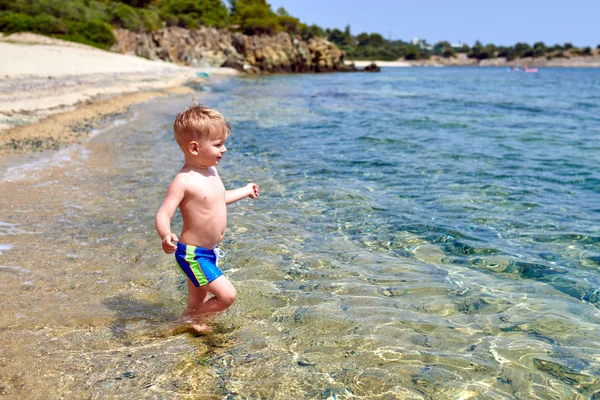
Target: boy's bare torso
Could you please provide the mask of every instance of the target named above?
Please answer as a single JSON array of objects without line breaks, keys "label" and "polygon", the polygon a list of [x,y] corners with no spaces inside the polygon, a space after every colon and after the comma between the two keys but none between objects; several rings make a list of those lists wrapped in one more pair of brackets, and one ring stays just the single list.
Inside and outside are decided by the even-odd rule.
[{"label": "boy's bare torso", "polygon": [[208,249],[213,249],[220,243],[224,236],[227,222],[227,215],[225,193],[225,188],[215,168],[211,167],[204,171],[193,170],[185,167],[180,170],[176,178],[184,185],[185,194],[179,206],[183,221],[183,226],[180,238],[181,243],[198,246]]}]

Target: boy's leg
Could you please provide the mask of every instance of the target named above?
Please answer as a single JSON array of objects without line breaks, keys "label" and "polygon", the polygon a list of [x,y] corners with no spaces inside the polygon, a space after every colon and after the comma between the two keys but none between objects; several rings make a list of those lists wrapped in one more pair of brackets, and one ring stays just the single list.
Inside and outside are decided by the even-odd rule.
[{"label": "boy's leg", "polygon": [[236,296],[236,290],[227,278],[223,275],[210,283],[200,287],[209,293],[211,293],[215,296],[206,301],[194,314],[207,315],[216,313],[225,310],[231,306],[235,300]]},{"label": "boy's leg", "polygon": [[187,282],[188,290],[188,305],[186,309],[183,314],[185,316],[189,316],[194,314],[198,312],[208,300],[210,295],[210,291],[206,290],[206,285],[204,286],[196,287],[188,278]]}]

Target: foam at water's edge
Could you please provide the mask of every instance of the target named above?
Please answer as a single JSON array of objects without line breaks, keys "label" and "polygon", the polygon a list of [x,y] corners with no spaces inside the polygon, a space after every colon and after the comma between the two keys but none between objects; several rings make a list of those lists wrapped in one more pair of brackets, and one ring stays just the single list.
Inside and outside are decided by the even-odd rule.
[{"label": "foam at water's edge", "polygon": [[[67,162],[71,162],[79,158],[86,159],[90,152],[81,144],[73,144],[58,150],[49,150],[42,152],[23,155],[10,156],[0,159],[0,171],[1,181],[12,182],[28,180],[38,180],[36,175],[41,171],[51,167],[59,166]],[[106,132],[111,129],[121,126],[136,118],[138,114],[134,114],[125,118],[120,118],[109,120],[100,126],[90,130],[86,142],[99,135]]]}]

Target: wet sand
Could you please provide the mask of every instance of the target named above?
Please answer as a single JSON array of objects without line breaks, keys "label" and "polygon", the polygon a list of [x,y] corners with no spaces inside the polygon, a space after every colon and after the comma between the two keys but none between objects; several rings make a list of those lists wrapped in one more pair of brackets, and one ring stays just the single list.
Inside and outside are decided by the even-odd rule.
[{"label": "wet sand", "polygon": [[228,68],[210,69],[209,78],[196,76],[198,69],[126,55],[116,54],[91,47],[32,34],[16,34],[0,38],[0,58],[4,60],[0,65],[0,157],[10,155],[58,149],[70,144],[83,142],[92,127],[104,117],[125,112],[133,104],[144,102],[156,97],[195,92],[193,87],[237,72]]}]

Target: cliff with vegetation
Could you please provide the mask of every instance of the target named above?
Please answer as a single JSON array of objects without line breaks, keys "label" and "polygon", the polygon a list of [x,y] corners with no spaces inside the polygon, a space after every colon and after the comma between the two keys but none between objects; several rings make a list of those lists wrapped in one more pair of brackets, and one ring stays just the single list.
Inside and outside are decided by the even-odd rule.
[{"label": "cliff with vegetation", "polygon": [[228,7],[220,0],[0,0],[0,32],[8,33],[28,31],[84,43],[122,53],[133,54],[151,59],[158,59],[191,66],[225,66],[248,72],[323,72],[356,70],[344,64],[344,52],[323,36],[319,37],[309,33],[310,29],[282,9],[275,14],[265,0],[231,0]]},{"label": "cliff with vegetation", "polygon": [[281,32],[271,35],[247,35],[222,29],[203,27],[196,29],[189,29],[178,27],[166,27],[151,33],[140,33],[118,28],[114,32],[116,42],[112,47],[113,51],[140,56],[151,59],[157,59],[197,67],[229,67],[248,72],[325,72],[354,70],[344,64],[344,52],[324,38],[314,38],[304,41],[285,32]]}]

